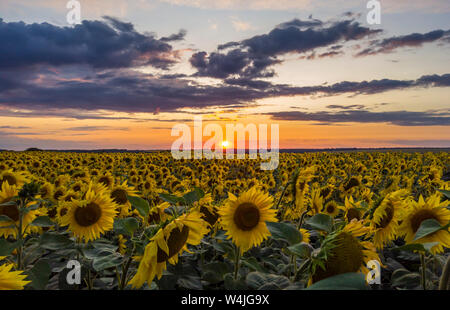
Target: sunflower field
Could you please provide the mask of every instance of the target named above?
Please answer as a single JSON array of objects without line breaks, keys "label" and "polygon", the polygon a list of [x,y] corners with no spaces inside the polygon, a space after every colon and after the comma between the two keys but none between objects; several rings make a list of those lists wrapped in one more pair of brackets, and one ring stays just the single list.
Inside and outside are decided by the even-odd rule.
[{"label": "sunflower field", "polygon": [[200,289],[211,290],[281,289],[290,290],[317,289],[450,289],[450,206],[450,157],[448,152],[361,152],[281,153],[279,167],[272,171],[259,170],[260,159],[208,160],[174,160],[170,152],[122,153],[22,152],[0,152],[0,289],[51,290]]}]

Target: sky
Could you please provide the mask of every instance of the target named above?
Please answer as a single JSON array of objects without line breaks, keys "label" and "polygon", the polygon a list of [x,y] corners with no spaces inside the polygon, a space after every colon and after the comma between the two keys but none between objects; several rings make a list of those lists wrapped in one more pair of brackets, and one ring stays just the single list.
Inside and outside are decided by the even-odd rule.
[{"label": "sky", "polygon": [[67,20],[67,0],[1,0],[0,8],[0,149],[22,150],[31,147],[47,149],[128,149],[132,150],[169,149],[176,138],[170,135],[175,124],[186,124],[192,128],[195,115],[203,117],[203,125],[256,124],[279,125],[279,148],[408,147],[450,147],[450,2],[446,0],[381,0],[381,24],[369,24],[366,17],[369,12],[366,0],[152,0],[118,1],[81,0],[81,24],[71,26]]}]

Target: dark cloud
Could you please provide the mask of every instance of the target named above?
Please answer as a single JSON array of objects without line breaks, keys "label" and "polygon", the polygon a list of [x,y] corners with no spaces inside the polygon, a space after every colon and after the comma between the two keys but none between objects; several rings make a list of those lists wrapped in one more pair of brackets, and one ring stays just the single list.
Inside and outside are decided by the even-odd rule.
[{"label": "dark cloud", "polygon": [[160,40],[164,42],[179,41],[184,40],[185,36],[186,36],[187,32],[185,29],[181,29],[177,34],[173,34],[167,37],[162,37]]},{"label": "dark cloud", "polygon": [[366,106],[362,105],[350,105],[346,106],[342,105],[329,105],[325,108],[332,109],[350,110],[355,109],[362,109]]},{"label": "dark cloud", "polygon": [[447,126],[450,122],[450,113],[417,112],[405,111],[373,112],[372,111],[357,109],[359,110],[345,110],[337,112],[327,112],[325,111],[313,112],[291,111],[270,113],[273,120],[302,121],[310,121],[321,122],[318,124],[336,124],[353,122],[354,123],[387,123],[402,126]]},{"label": "dark cloud", "polygon": [[373,41],[370,46],[357,54],[356,56],[362,56],[373,55],[381,53],[389,53],[399,48],[406,47],[420,47],[425,43],[434,42],[440,40],[446,40],[450,39],[450,31],[439,30],[435,30],[424,34],[416,33],[401,36],[397,36],[380,40]]},{"label": "dark cloud", "polygon": [[311,19],[304,21],[297,19],[292,20],[278,25],[277,28],[282,29],[288,28],[290,27],[305,28],[319,26],[323,24],[323,22],[317,19],[312,19],[311,17]]},{"label": "dark cloud", "polygon": [[[203,51],[194,54],[190,60],[191,65],[198,70],[197,76],[207,76],[224,79],[234,75],[243,78],[252,78],[271,77],[276,74],[270,67],[283,61],[277,57],[290,53],[296,53],[301,54],[313,51],[318,48],[322,48],[352,40],[359,40],[382,31],[365,27],[353,20],[347,20],[326,24],[318,20],[303,21],[296,19],[278,26],[267,34],[258,35],[240,42],[229,42],[218,47],[219,52],[213,52],[209,54]],[[333,51],[322,57],[335,55],[339,52]],[[225,53],[219,51],[227,48],[234,48]]]},{"label": "dark cloud", "polygon": [[147,65],[165,69],[176,61],[176,54],[166,40],[158,39],[151,34],[143,34],[136,31],[132,23],[127,23],[111,17],[104,17],[104,21],[92,21],[84,20],[82,24],[71,27],[60,27],[45,23],[26,24],[22,22],[5,22],[0,18],[0,68],[11,68],[28,67],[36,65],[48,65],[57,66],[79,64],[87,64],[96,68],[117,68]]},{"label": "dark cloud", "polygon": [[318,55],[319,58],[333,57],[341,55],[343,55],[343,52],[329,51],[331,52],[326,52]]},{"label": "dark cloud", "polygon": [[19,112],[11,114],[11,110],[20,109],[36,111],[37,115],[67,115],[57,110],[68,110],[67,117],[71,117],[70,112],[77,118],[113,119],[118,116],[105,114],[89,114],[89,112],[99,110],[132,113],[144,112],[153,113],[157,110],[161,112],[171,112],[183,108],[201,109],[208,107],[244,107],[254,103],[259,99],[288,96],[313,96],[317,95],[330,96],[345,94],[355,95],[380,93],[385,91],[405,89],[417,87],[449,87],[450,74],[423,76],[416,80],[393,80],[389,79],[355,82],[345,81],[329,85],[318,85],[297,87],[283,84],[273,84],[267,81],[241,78],[237,79],[226,79],[224,83],[217,85],[201,85],[187,79],[162,79],[156,76],[148,75],[141,73],[120,70],[93,75],[88,80],[52,80],[52,88],[30,79],[19,92],[14,89],[0,92],[0,106],[10,110],[0,110],[0,114],[16,115],[20,113],[25,117],[27,112]]}]

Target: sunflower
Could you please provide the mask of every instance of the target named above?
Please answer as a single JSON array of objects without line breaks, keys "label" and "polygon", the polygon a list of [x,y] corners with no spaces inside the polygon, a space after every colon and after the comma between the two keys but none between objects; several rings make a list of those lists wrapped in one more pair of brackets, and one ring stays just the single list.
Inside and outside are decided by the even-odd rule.
[{"label": "sunflower", "polygon": [[[22,275],[22,271],[13,271],[14,264],[4,264],[0,266],[0,290],[23,290],[24,286],[31,282],[24,279],[28,276],[23,274]],[[1,261],[4,257],[0,257]]]},{"label": "sunflower", "polygon": [[320,189],[315,189],[312,191],[311,198],[311,212],[313,215],[316,214],[320,213],[320,212],[323,208],[323,197],[321,197],[320,193]]},{"label": "sunflower", "polygon": [[239,198],[230,193],[227,201],[225,205],[219,212],[222,226],[229,238],[231,238],[235,244],[240,250],[242,254],[254,246],[257,246],[270,235],[266,225],[266,221],[272,222],[276,222],[276,210],[271,208],[273,203],[272,197],[253,188],[242,194]]},{"label": "sunflower", "polygon": [[397,237],[399,226],[399,222],[401,219],[404,212],[404,197],[409,193],[405,190],[398,190],[387,195],[380,204],[374,211],[371,226],[374,233],[374,243],[377,249],[382,249],[384,245],[393,240]]},{"label": "sunflower", "polygon": [[354,219],[359,220],[357,221],[361,220],[362,216],[360,204],[360,202],[356,203],[354,201],[352,196],[351,195],[349,199],[347,195],[345,198],[344,206],[339,207],[344,210],[345,214],[345,220],[346,218],[347,222],[351,222]]},{"label": "sunflower", "polygon": [[69,228],[80,241],[84,240],[86,242],[99,238],[101,234],[112,229],[114,218],[116,215],[116,205],[109,196],[106,191],[96,192],[92,190],[92,184],[90,184],[89,188],[83,200],[73,200],[67,203],[68,210],[66,214],[61,217],[61,226],[69,226]]},{"label": "sunflower", "polygon": [[327,237],[322,244],[319,256],[322,257],[319,264],[315,263],[313,269],[309,284],[317,282],[326,278],[345,273],[354,272],[362,272],[366,274],[368,270],[366,266],[368,261],[372,260],[376,260],[380,262],[380,260],[373,244],[368,241],[362,241],[358,238],[364,236],[370,233],[370,228],[363,226],[362,221],[353,221],[341,229]]},{"label": "sunflower", "polygon": [[440,223],[441,226],[447,225],[450,221],[450,210],[447,209],[448,201],[440,202],[440,194],[436,194],[431,196],[425,201],[422,196],[420,196],[418,202],[412,201],[412,205],[408,211],[408,214],[404,217],[401,225],[400,226],[400,235],[405,236],[406,243],[421,243],[440,242],[430,249],[431,254],[442,253],[445,247],[450,248],[450,233],[448,228],[440,230],[417,240],[414,240],[416,234],[423,221],[429,219],[433,219]]},{"label": "sunflower", "polygon": [[39,194],[41,199],[50,199],[53,195],[54,189],[54,185],[48,182],[45,182],[44,184],[40,186]]},{"label": "sunflower", "polygon": [[336,202],[332,200],[332,201],[327,202],[323,208],[322,212],[329,215],[333,217],[337,216],[339,214],[339,210],[340,210]]},{"label": "sunflower", "polygon": [[167,262],[174,265],[178,262],[178,256],[188,250],[186,245],[198,245],[205,234],[209,231],[206,222],[201,219],[200,213],[194,211],[183,215],[175,219],[166,226],[162,228],[151,238],[144,251],[144,255],[140,259],[140,263],[137,272],[134,277],[130,280],[129,284],[134,288],[140,288],[146,281],[149,285],[156,275],[159,280],[161,278]]},{"label": "sunflower", "polygon": [[308,230],[301,228],[298,230],[300,231],[302,236],[302,240],[300,242],[308,243],[309,245],[310,241],[310,234]]},{"label": "sunflower", "polygon": [[[9,217],[12,221],[4,221],[0,222],[0,236],[4,236],[6,238],[10,236],[16,237],[18,231],[17,227],[19,226],[20,218],[19,206],[12,199],[18,195],[18,192],[16,186],[12,186],[7,182],[3,182],[0,194],[0,205],[3,204],[5,205],[0,206],[0,215],[5,215]],[[22,222],[23,232],[28,233],[31,228],[29,225],[40,213],[42,211],[36,210],[30,210],[23,215]],[[34,202],[29,202],[27,206],[34,204]]]},{"label": "sunflower", "polygon": [[119,234],[118,237],[118,250],[120,254],[125,255],[127,246],[126,245],[127,240],[123,235]]},{"label": "sunflower", "polygon": [[28,180],[24,172],[14,172],[14,171],[10,169],[11,170],[7,170],[0,173],[0,184],[4,183],[8,183],[10,185],[16,186],[19,188],[23,186]]},{"label": "sunflower", "polygon": [[154,224],[158,224],[165,221],[169,218],[169,216],[164,210],[171,206],[168,202],[163,202],[163,203],[151,208],[149,212],[149,215],[147,220],[149,225]]},{"label": "sunflower", "polygon": [[110,195],[112,200],[117,204],[118,217],[123,217],[127,216],[129,212],[131,207],[131,203],[128,200],[128,196],[131,196],[136,195],[136,191],[135,191],[134,187],[132,187],[128,186],[126,181],[124,181],[121,185],[117,185],[112,188],[111,193]]},{"label": "sunflower", "polygon": [[114,180],[113,176],[109,173],[104,173],[106,174],[100,175],[97,179],[97,183],[101,183],[102,184],[106,187],[110,189],[114,186]]}]

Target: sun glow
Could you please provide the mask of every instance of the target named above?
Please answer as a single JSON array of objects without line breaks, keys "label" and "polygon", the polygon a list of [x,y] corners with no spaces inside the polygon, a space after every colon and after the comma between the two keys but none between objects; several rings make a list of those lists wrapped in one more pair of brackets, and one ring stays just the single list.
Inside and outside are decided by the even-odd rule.
[{"label": "sun glow", "polygon": [[227,148],[229,146],[229,142],[225,140],[224,142],[223,140],[221,144],[223,148]]}]

